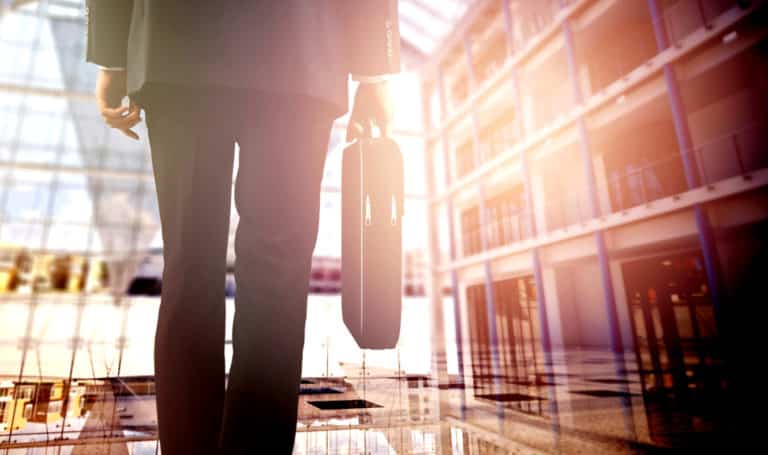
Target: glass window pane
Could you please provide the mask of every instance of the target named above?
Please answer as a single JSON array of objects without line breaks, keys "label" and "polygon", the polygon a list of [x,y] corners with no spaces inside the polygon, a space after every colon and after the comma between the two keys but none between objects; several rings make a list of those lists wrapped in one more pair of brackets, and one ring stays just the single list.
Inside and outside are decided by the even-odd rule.
[{"label": "glass window pane", "polygon": [[39,220],[45,217],[48,205],[49,195],[49,187],[46,185],[39,185],[23,183],[16,183],[10,190],[6,204],[5,215],[8,219],[22,221]]}]

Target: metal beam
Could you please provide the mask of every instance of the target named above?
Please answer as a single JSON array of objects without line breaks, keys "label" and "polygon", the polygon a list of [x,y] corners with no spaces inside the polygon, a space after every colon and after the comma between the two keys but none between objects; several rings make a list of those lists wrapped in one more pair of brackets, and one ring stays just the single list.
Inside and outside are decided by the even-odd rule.
[{"label": "metal beam", "polygon": [[[490,260],[483,261],[486,314],[488,323],[489,343],[491,362],[492,380],[495,394],[501,393],[501,368],[499,354],[499,343],[497,329],[496,307],[495,309],[496,300],[493,285],[494,283]],[[490,250],[486,227],[489,225],[487,214],[483,184],[479,182],[476,189],[478,202],[481,251]],[[482,160],[480,139],[476,105],[471,104],[471,123],[473,142],[473,149],[474,165],[478,166]],[[471,38],[465,34],[463,43],[465,54],[466,73],[468,77],[470,90],[475,91],[476,85],[471,48]],[[497,402],[496,406],[498,418],[503,419],[504,409],[501,402]],[[452,237],[452,242],[457,240]]]},{"label": "metal beam", "polygon": [[[548,307],[539,252],[539,248],[533,247],[531,251],[532,266],[536,290],[538,313],[541,337],[541,346],[544,353],[544,367],[548,377],[554,377],[551,337],[549,327]],[[521,168],[526,199],[525,201],[527,214],[528,231],[534,239],[538,234],[535,217],[533,198],[533,189],[527,151],[523,149],[520,153]],[[548,399],[553,433],[555,437],[555,447],[559,446],[560,423],[559,418],[559,410],[555,386],[551,386],[548,390]],[[505,30],[508,42],[507,53],[509,57],[514,53],[513,41],[513,32],[509,0],[500,0],[505,18]],[[513,97],[512,104],[519,110],[521,103],[519,84],[517,77],[517,69],[513,66],[509,73],[509,82],[512,86]],[[515,129],[519,138],[523,138],[526,133],[520,116],[517,112],[514,118]]]},{"label": "metal beam", "polygon": [[86,92],[77,92],[68,90],[54,89],[43,87],[37,87],[13,83],[0,83],[0,92],[4,92],[25,95],[42,96],[80,100],[94,100],[94,94]]},{"label": "metal beam", "polygon": [[[0,162],[0,170],[8,170],[12,171],[20,170],[57,173],[72,175],[82,175],[90,177],[98,177],[107,179],[148,180],[153,180],[154,176],[152,172],[147,172],[116,170],[80,167],[61,166],[53,164],[25,163],[13,162]],[[320,192],[329,193],[340,193],[341,189],[339,186],[323,185]],[[426,195],[410,193],[406,193],[405,198],[413,200],[426,200]]]},{"label": "metal beam", "polygon": [[[80,92],[68,90],[54,89],[43,87],[37,87],[13,83],[0,83],[0,92],[4,92],[25,95],[54,97],[55,98],[66,98],[71,100],[86,101],[93,101],[95,104],[95,94],[87,92]],[[397,136],[420,138],[426,138],[426,133],[422,131],[397,128],[392,130],[392,135]],[[346,130],[348,122],[336,120],[331,127],[335,130]]]},{"label": "metal beam", "polygon": [[[662,67],[667,91],[668,101],[672,115],[681,160],[684,168],[687,186],[689,190],[696,188],[701,183],[696,169],[693,143],[689,127],[687,111],[683,101],[675,71],[671,64],[667,63]],[[705,207],[701,204],[697,204],[693,207],[698,237],[704,260],[705,269],[717,325],[722,336],[724,327],[723,312],[724,297],[722,272],[712,227]],[[659,52],[663,51],[669,47],[668,39],[664,24],[657,0],[648,0],[648,6]]]},{"label": "metal beam", "polygon": [[[437,209],[430,204],[425,204],[427,227],[427,254],[428,266],[425,272],[427,282],[425,287],[428,301],[431,306],[430,314],[433,328],[432,339],[434,343],[432,351],[432,371],[439,385],[450,383],[447,365],[447,356],[445,332],[442,277],[435,267],[440,261],[440,243],[438,227],[438,218],[435,213]],[[426,186],[428,194],[433,194],[436,190],[434,171],[433,153],[425,147],[424,154],[424,163]],[[421,93],[423,124],[429,124],[431,116],[429,106],[429,100],[423,89]],[[436,404],[437,410],[437,417],[440,418],[447,409],[443,401],[439,400]],[[442,353],[446,355],[437,356]]]},{"label": "metal beam", "polygon": [[[594,232],[594,236],[603,291],[604,306],[608,320],[610,341],[612,347],[615,373],[618,378],[626,380],[627,375],[624,354],[624,346],[622,338],[614,287],[610,269],[610,264],[603,230],[598,229]],[[579,133],[580,151],[584,176],[586,180],[592,219],[601,217],[594,166],[584,115],[577,115],[576,124]],[[579,74],[575,54],[575,47],[569,20],[564,20],[562,27],[562,31],[565,43],[570,82],[572,86],[574,105],[579,106],[584,102],[579,82]],[[631,401],[628,397],[628,388],[625,383],[622,387],[627,396],[621,398],[625,428],[628,438],[636,439]]]},{"label": "metal beam", "polygon": [[750,192],[756,189],[768,186],[768,167],[750,173],[751,179],[745,179],[741,176],[736,176],[721,181],[713,188],[702,187],[683,193],[655,201],[653,207],[638,207],[631,212],[625,213],[614,213],[598,220],[593,220],[586,225],[553,233],[541,232],[538,237],[497,248],[485,253],[465,258],[439,266],[437,270],[444,274],[452,270],[459,270],[479,265],[486,259],[495,259],[525,252],[533,248],[539,248],[549,245],[553,245],[590,234],[598,230],[612,229],[649,219],[659,217],[691,208],[698,203],[714,201]]},{"label": "metal beam", "polygon": [[430,4],[426,3],[422,0],[401,0],[401,3],[408,3],[419,9],[423,10],[429,15],[433,17],[437,20],[448,24],[451,20],[451,18],[447,16],[441,11]]},{"label": "metal beam", "polygon": [[437,72],[441,71],[441,63],[452,49],[459,44],[476,20],[494,0],[475,0],[469,4],[464,15],[454,26],[453,31],[440,43],[436,47],[433,51],[429,61],[422,67],[423,75],[428,77],[436,75]]},{"label": "metal beam", "polygon": [[[455,333],[457,352],[459,383],[464,385],[463,335],[463,331],[461,321],[461,311],[460,298],[458,290],[458,278],[456,270],[449,271],[452,291]],[[446,201],[446,209],[449,244],[449,260],[453,262],[456,258],[454,223],[453,206],[451,198]],[[445,166],[445,182],[451,182],[450,154],[447,135],[443,134],[441,139],[442,153]],[[444,87],[442,73],[440,73],[437,82],[441,117],[445,115],[447,107]],[[461,390],[460,413],[462,420],[466,417],[466,392],[463,387]],[[426,172],[433,172],[430,168]]]}]

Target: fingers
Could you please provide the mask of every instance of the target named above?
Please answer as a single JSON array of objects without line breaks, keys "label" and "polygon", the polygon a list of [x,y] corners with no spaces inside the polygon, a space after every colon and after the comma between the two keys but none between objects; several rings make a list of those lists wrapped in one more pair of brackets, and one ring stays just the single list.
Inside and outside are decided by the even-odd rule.
[{"label": "fingers", "polygon": [[389,93],[389,86],[386,84],[371,84],[361,83],[357,88],[355,95],[354,103],[347,130],[347,141],[350,142],[356,138],[365,137],[372,137],[372,125],[377,126],[381,136],[386,137],[390,136],[392,129],[391,127],[393,110],[391,104],[391,97]]},{"label": "fingers", "polygon": [[105,115],[104,118],[106,123],[110,126],[114,128],[120,129],[133,127],[135,125],[141,120],[140,115],[140,109],[133,107],[129,109],[125,115]]},{"label": "fingers", "polygon": [[350,120],[350,121],[347,127],[346,142],[351,142],[361,137],[362,137],[364,130],[362,126],[359,122]]},{"label": "fingers", "polygon": [[122,106],[112,108],[100,103],[101,105],[100,111],[105,123],[111,127],[117,129],[127,136],[135,140],[139,139],[139,135],[130,129],[141,121],[141,115],[140,117],[141,108],[132,101],[129,106]]},{"label": "fingers", "polygon": [[385,122],[384,124],[379,127],[381,132],[382,137],[391,137],[392,129],[391,125],[389,122]]},{"label": "fingers", "polygon": [[353,106],[348,122],[346,138],[346,142],[351,142],[359,138],[361,138],[364,133],[363,118],[365,117],[364,106],[360,99],[360,94],[359,92],[355,94]]},{"label": "fingers", "polygon": [[103,107],[100,111],[101,115],[106,119],[119,119],[129,110],[129,106],[119,106],[114,108],[107,107]]},{"label": "fingers", "polygon": [[378,129],[378,133],[380,137],[388,137],[391,131],[390,121],[385,116],[379,115],[373,115],[368,122],[368,127],[367,131],[368,137],[372,137],[373,125]]},{"label": "fingers", "polygon": [[135,140],[139,139],[139,135],[130,129],[141,121],[140,111],[141,107],[137,105],[131,100],[128,106],[120,106],[121,101],[127,93],[126,86],[126,81],[127,75],[125,71],[111,71],[101,70],[98,75],[94,92],[98,109],[104,120],[107,125],[118,130],[125,135]]},{"label": "fingers", "polygon": [[354,106],[348,122],[347,133],[346,139],[348,143],[355,140],[366,136],[366,135],[370,136],[370,116],[366,111],[365,106],[357,102],[356,102]]},{"label": "fingers", "polygon": [[357,139],[368,138],[373,138],[373,125],[379,128],[380,134],[384,135],[389,131],[385,129],[386,121],[385,116],[382,116],[368,105],[360,103],[356,103],[350,116],[348,125],[346,138],[347,142],[351,142]]},{"label": "fingers", "polygon": [[347,132],[346,141],[351,142],[357,139],[368,138],[374,137],[373,136],[372,128],[373,124],[370,119],[367,120],[350,120],[347,128]]},{"label": "fingers", "polygon": [[120,131],[125,135],[133,139],[138,141],[140,139],[139,138],[138,134],[134,132],[134,131],[127,128],[123,129],[118,130]]},{"label": "fingers", "polygon": [[371,119],[366,122],[356,121],[350,121],[347,128],[346,139],[347,142],[351,142],[357,139],[366,137],[371,138],[373,137],[373,126],[375,125],[379,130],[381,137],[391,137],[392,130],[391,125],[389,122],[378,121],[374,119]]}]

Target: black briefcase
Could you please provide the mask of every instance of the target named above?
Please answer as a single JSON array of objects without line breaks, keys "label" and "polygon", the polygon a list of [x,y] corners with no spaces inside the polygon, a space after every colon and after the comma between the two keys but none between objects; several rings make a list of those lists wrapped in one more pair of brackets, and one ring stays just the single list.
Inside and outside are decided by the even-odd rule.
[{"label": "black briefcase", "polygon": [[402,226],[404,179],[402,155],[397,144],[389,137],[361,138],[344,149],[342,160],[342,220],[341,225],[342,245],[341,262],[342,284],[342,308],[343,320],[360,347],[366,349],[388,349],[396,347],[400,331],[402,300]]}]

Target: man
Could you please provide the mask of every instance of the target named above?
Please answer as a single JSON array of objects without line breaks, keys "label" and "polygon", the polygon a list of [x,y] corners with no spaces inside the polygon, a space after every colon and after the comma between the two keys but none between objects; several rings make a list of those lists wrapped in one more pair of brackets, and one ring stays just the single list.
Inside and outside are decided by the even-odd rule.
[{"label": "man", "polygon": [[[162,295],[155,344],[155,366],[159,433],[163,455],[291,453],[295,434],[309,274],[318,223],[320,184],[331,123],[347,110],[347,75],[359,80],[346,140],[354,140],[375,124],[386,133],[392,118],[385,75],[399,72],[399,38],[396,0],[259,1],[255,0],[89,0],[87,60],[101,66],[96,86],[97,104],[106,123],[137,140],[133,129],[145,111],[161,219],[165,263]],[[234,199],[240,218],[235,241],[237,289],[233,333],[233,357],[225,394],[224,373],[224,281],[235,140],[241,147]],[[129,106],[119,106],[125,94],[130,98]]]}]

